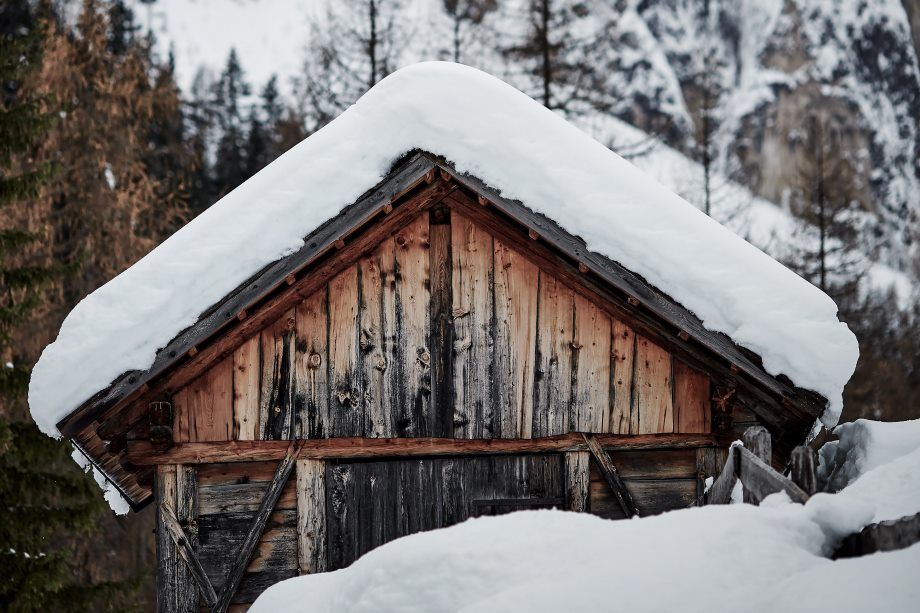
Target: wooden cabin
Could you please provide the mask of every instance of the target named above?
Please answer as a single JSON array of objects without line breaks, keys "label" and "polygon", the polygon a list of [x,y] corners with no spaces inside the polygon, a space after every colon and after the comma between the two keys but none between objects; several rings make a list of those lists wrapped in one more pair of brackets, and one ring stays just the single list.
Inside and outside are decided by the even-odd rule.
[{"label": "wooden cabin", "polygon": [[757,356],[704,327],[694,315],[634,273],[597,254],[550,219],[500,195],[431,153],[415,152],[396,165],[386,179],[309,236],[301,249],[265,268],[162,349],[149,371],[128,373],[57,424],[63,434],[85,453],[135,507],[157,504],[157,592],[160,611],[242,610],[271,584],[296,575],[339,569],[386,541],[479,516],[555,507],[616,519],[692,506],[703,494],[705,479],[720,470],[727,446],[749,425],[764,425],[774,438],[773,465],[782,466],[824,408],[824,399],[765,372]]}]

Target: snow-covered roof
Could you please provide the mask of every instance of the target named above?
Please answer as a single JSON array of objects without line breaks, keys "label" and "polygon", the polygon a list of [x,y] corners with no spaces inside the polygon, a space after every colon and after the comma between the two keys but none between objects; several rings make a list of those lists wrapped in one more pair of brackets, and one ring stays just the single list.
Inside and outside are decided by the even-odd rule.
[{"label": "snow-covered roof", "polygon": [[56,341],[47,347],[33,370],[29,398],[33,419],[46,434],[58,435],[55,424],[126,371],[148,369],[161,348],[208,309],[265,266],[303,247],[303,238],[384,178],[395,161],[416,148],[445,157],[457,171],[477,177],[507,198],[518,200],[585,240],[588,248],[639,274],[696,314],[708,329],[724,333],[761,356],[767,373],[788,376],[797,386],[817,391],[829,400],[824,423],[836,423],[841,408],[843,387],[853,372],[858,354],[857,340],[836,315],[837,307],[828,296],[707,216],[595,140],[506,83],[477,70],[456,64],[429,62],[407,67],[384,79],[342,115],[279,158],[176,233],[140,261],[80,302],[65,320]]}]

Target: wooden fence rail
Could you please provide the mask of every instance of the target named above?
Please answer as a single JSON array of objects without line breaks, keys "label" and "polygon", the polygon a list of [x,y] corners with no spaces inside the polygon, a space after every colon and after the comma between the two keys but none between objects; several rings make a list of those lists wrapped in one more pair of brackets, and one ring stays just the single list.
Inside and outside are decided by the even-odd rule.
[{"label": "wooden fence rail", "polygon": [[726,504],[730,502],[732,493],[736,483],[740,478],[744,487],[744,501],[753,504],[758,504],[770,494],[785,491],[792,501],[802,503],[806,502],[814,491],[816,481],[814,452],[806,447],[797,447],[793,453],[793,463],[792,478],[783,475],[770,466],[771,444],[769,433],[761,425],[746,430],[743,437],[743,445],[733,445],[729,450],[728,457],[721,473],[704,496],[704,504]]}]

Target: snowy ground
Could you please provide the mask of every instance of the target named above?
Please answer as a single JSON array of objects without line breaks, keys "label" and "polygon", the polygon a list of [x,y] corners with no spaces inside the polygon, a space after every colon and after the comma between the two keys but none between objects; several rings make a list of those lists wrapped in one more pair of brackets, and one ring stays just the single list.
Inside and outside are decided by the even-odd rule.
[{"label": "snowy ground", "polygon": [[590,515],[551,511],[532,511],[492,518],[473,519],[456,526],[403,538],[368,553],[349,568],[332,573],[294,578],[271,587],[253,606],[252,613],[283,611],[529,612],[625,610],[632,611],[831,611],[915,611],[920,594],[916,573],[920,565],[920,544],[904,550],[836,561],[826,558],[843,536],[881,518],[920,511],[920,421],[893,425],[862,421],[843,426],[840,448],[848,459],[846,471],[850,484],[838,494],[817,494],[805,505],[792,504],[780,494],[767,499],[762,506],[734,505],[688,509],[630,521],[606,521]]}]

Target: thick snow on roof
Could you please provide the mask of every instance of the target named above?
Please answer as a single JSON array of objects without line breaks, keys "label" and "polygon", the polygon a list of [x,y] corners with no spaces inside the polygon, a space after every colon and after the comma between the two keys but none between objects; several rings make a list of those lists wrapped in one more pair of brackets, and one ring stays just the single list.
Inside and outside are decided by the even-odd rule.
[{"label": "thick snow on roof", "polygon": [[829,297],[684,201],[595,140],[507,84],[473,68],[431,61],[404,68],[383,80],[343,114],[233,191],[126,271],[83,300],[67,317],[56,341],[46,348],[34,370],[29,395],[32,416],[45,433],[57,435],[55,423],[127,370],[144,370],[152,364],[157,350],[198,319],[199,315],[267,264],[300,248],[303,237],[384,178],[394,161],[410,150],[421,149],[444,156],[460,171],[474,175],[502,193],[556,220],[565,229],[584,238],[589,248],[632,269],[695,313],[709,329],[721,331],[762,356],[767,372],[786,375],[799,386],[819,392],[830,400],[825,423],[836,423],[842,404],[842,389],[854,370],[858,352],[857,340],[836,317],[837,307]]},{"label": "thick snow on roof", "polygon": [[279,611],[346,612],[380,611],[509,612],[599,611],[612,608],[633,611],[736,611],[769,612],[916,611],[920,588],[915,576],[920,563],[920,543],[904,550],[834,561],[827,558],[843,536],[857,531],[867,524],[920,512],[920,420],[890,424],[862,420],[842,426],[844,438],[822,448],[822,458],[842,449],[842,471],[854,477],[852,483],[836,494],[816,494],[804,505],[792,504],[784,493],[768,497],[760,507],[742,504],[685,509],[636,520],[606,521],[590,515],[548,511],[522,512],[495,518],[474,519],[452,527],[402,538],[370,552],[344,570],[290,579],[268,589],[250,610],[254,613]]}]

